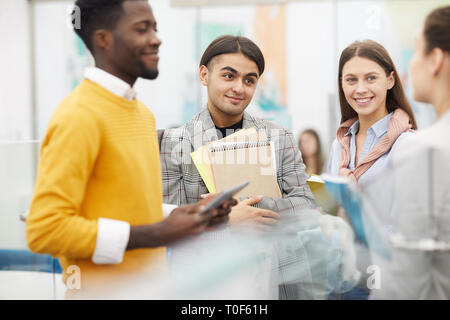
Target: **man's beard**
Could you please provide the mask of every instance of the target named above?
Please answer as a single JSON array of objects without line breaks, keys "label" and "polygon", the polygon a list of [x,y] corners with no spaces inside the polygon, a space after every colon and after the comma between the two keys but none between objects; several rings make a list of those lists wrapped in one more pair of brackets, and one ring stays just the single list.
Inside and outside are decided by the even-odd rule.
[{"label": "man's beard", "polygon": [[159,70],[155,68],[156,69],[152,69],[146,68],[145,64],[142,62],[140,62],[140,73],[139,77],[140,77],[144,79],[152,80],[157,78],[159,73]]}]

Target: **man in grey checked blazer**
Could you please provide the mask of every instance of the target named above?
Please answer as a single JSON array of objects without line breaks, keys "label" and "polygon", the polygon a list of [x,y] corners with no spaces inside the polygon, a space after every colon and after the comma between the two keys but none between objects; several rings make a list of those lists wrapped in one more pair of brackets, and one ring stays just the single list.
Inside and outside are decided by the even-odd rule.
[{"label": "man in grey checked blazer", "polygon": [[[179,205],[199,202],[203,193],[207,195],[208,191],[190,156],[191,152],[208,143],[219,139],[215,124],[212,119],[208,108],[205,108],[181,128],[169,129],[164,132],[161,143],[161,159],[164,203]],[[268,138],[274,142],[276,158],[277,179],[282,195],[282,199],[265,197],[253,206],[274,211],[282,216],[293,214],[307,208],[315,207],[315,202],[306,181],[305,166],[302,161],[301,155],[297,147],[291,132],[268,121],[256,118],[244,111],[243,116],[243,128],[249,128],[254,127],[258,130],[264,130]]]},{"label": "man in grey checked blazer", "polygon": [[[193,151],[210,142],[220,139],[236,130],[255,127],[257,131],[264,131],[267,137],[274,143],[276,159],[276,177],[283,198],[255,197],[243,200],[233,208],[229,216],[229,225],[233,226],[245,222],[253,226],[268,230],[274,230],[270,226],[279,225],[283,228],[290,225],[291,219],[296,217],[308,225],[308,216],[316,206],[313,196],[306,182],[307,177],[299,150],[291,132],[268,121],[254,117],[245,111],[253,96],[257,82],[264,70],[264,58],[258,47],[250,40],[244,37],[222,36],[213,41],[205,51],[201,59],[199,74],[201,82],[208,88],[208,106],[180,128],[168,129],[163,134],[160,147],[164,204],[182,205],[198,202],[208,191],[190,155]],[[290,238],[280,242],[276,240],[270,244],[275,250],[274,258],[266,259],[253,270],[248,288],[254,287],[257,295],[249,298],[298,298],[299,290],[308,291],[308,298],[315,297],[314,290],[298,284],[311,282],[313,270],[322,270],[327,263],[323,253],[330,247],[325,244],[325,249],[313,250],[317,259],[313,260],[304,246],[319,241],[309,239],[306,231],[306,240]],[[197,244],[207,244],[209,249],[203,250],[201,255],[195,246],[174,247],[171,256],[171,265],[182,269],[195,261],[203,258],[208,262],[208,253],[215,249],[217,244],[229,240],[232,233],[231,228],[226,228],[221,231],[205,232],[193,241]],[[317,220],[320,214],[315,210],[313,220]],[[294,238],[299,230],[293,225]],[[325,277],[319,277],[318,282],[326,281]],[[287,223],[282,225],[278,223],[286,219]]]},{"label": "man in grey checked blazer", "polygon": [[[199,76],[203,85],[207,87],[208,97],[207,107],[180,128],[165,130],[160,146],[164,203],[179,205],[194,203],[200,200],[203,193],[207,195],[208,191],[189,154],[206,144],[219,139],[235,130],[255,127],[257,131],[264,131],[269,139],[274,142],[276,156],[277,180],[283,198],[253,198],[237,206],[230,216],[230,224],[236,221],[251,220],[265,224],[275,224],[276,220],[284,216],[290,216],[305,209],[316,207],[313,196],[306,182],[305,166],[291,132],[268,121],[253,117],[245,111],[253,96],[259,79],[264,71],[265,63],[263,55],[257,45],[249,39],[244,37],[227,35],[215,39],[204,52],[200,62]],[[251,204],[254,208],[250,209]]]}]

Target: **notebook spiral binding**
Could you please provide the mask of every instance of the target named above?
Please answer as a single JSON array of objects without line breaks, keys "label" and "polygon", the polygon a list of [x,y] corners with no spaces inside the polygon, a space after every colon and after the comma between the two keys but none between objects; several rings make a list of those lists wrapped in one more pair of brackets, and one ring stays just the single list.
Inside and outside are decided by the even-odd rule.
[{"label": "notebook spiral binding", "polygon": [[232,150],[250,148],[255,148],[263,146],[268,146],[270,145],[270,141],[266,141],[252,142],[244,141],[242,142],[229,142],[218,145],[214,145],[210,146],[210,151],[213,152],[227,151]]}]

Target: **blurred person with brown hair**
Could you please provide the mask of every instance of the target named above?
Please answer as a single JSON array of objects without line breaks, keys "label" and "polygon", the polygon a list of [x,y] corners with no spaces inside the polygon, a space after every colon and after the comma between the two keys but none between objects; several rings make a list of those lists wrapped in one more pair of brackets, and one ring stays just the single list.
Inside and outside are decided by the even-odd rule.
[{"label": "blurred person with brown hair", "polygon": [[310,176],[313,174],[319,175],[323,172],[324,162],[319,134],[313,129],[306,129],[300,134],[299,139],[299,149],[301,153],[303,161],[306,167],[306,173]]},{"label": "blurred person with brown hair", "polygon": [[381,290],[374,291],[374,297],[384,299],[450,299],[450,144],[448,138],[450,134],[450,5],[436,9],[428,15],[421,33],[416,39],[415,52],[410,63],[410,71],[413,89],[413,98],[417,101],[431,104],[436,112],[438,119],[437,123],[402,141],[394,158],[394,186],[395,196],[392,208],[395,218],[396,234],[390,239],[393,246],[393,259],[381,265]]}]

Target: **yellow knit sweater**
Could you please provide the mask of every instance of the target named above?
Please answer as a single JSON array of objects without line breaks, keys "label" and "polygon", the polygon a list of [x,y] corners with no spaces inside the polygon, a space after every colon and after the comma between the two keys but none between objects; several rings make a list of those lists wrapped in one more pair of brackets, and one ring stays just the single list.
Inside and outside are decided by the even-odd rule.
[{"label": "yellow knit sweater", "polygon": [[80,267],[82,287],[88,286],[88,275],[94,275],[93,281],[111,281],[112,276],[121,277],[128,272],[136,274],[142,272],[149,274],[166,269],[166,248],[132,250],[125,252],[123,263],[115,265],[95,265],[91,260],[96,246],[97,228],[97,221],[100,217],[126,221],[133,225],[152,224],[162,220],[162,194],[159,152],[154,116],[142,103],[136,100],[130,101],[115,95],[93,82],[84,79],[80,85],[62,102],[53,115],[41,147],[41,156],[35,189],[26,228],[28,246],[33,252],[49,254],[59,258],[64,272],[70,264]]}]

